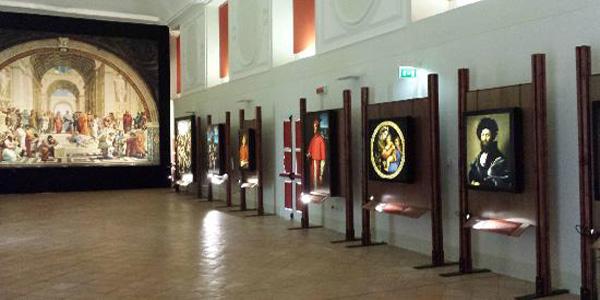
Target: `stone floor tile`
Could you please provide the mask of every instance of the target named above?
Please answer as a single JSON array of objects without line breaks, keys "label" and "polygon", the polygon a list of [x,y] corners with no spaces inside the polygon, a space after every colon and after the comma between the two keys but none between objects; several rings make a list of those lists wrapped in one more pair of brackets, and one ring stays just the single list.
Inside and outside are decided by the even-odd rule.
[{"label": "stone floor tile", "polygon": [[[287,231],[288,227],[297,225],[277,217],[251,218],[218,207],[224,203],[199,201],[187,194],[177,194],[165,189],[27,195],[3,195],[0,204],[0,283],[1,299],[272,299],[424,299],[428,300],[507,299],[533,291],[533,283],[491,273],[444,279],[437,274],[455,270],[451,267],[431,270],[414,270],[412,266],[429,263],[428,256],[390,246],[350,249],[328,242],[342,238],[340,234],[325,229],[306,231]],[[573,294],[554,298],[564,300],[577,299]]]}]

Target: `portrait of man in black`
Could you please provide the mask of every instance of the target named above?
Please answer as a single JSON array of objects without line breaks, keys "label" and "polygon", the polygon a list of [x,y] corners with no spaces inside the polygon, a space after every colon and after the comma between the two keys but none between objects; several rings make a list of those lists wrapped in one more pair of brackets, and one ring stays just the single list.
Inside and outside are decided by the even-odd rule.
[{"label": "portrait of man in black", "polygon": [[508,160],[504,154],[499,149],[497,139],[499,129],[497,123],[494,119],[487,117],[483,117],[478,123],[476,131],[476,135],[480,142],[480,151],[473,161],[469,164],[468,179],[468,184],[473,187],[480,187],[486,189],[508,190],[514,188],[514,180]]}]

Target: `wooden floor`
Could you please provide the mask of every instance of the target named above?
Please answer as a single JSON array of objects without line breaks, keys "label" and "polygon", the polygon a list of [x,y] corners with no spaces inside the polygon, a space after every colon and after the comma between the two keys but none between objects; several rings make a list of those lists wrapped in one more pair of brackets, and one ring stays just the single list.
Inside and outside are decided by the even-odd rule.
[{"label": "wooden floor", "polygon": [[[438,273],[456,269],[451,267],[443,269],[418,271],[411,266],[428,263],[429,257],[390,246],[350,249],[328,242],[344,236],[324,229],[316,229],[309,232],[285,230],[292,224],[278,217],[245,218],[239,213],[230,213],[223,209],[214,209],[224,204],[200,202],[190,197],[165,190],[140,190],[78,193],[0,196],[0,299],[339,299],[507,299],[532,292],[534,284],[494,274],[487,274],[450,278],[438,277]],[[573,294],[554,299],[577,299]]]}]

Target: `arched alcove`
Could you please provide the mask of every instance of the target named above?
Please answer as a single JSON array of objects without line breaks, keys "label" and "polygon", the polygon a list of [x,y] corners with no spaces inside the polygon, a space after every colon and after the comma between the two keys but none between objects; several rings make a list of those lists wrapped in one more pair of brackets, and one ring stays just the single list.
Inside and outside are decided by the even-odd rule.
[{"label": "arched alcove", "polygon": [[[71,109],[70,112],[77,111],[85,111],[85,107],[80,102],[80,90],[78,86],[74,83],[70,81],[62,80],[56,80],[49,85],[46,91],[45,96],[47,100],[44,104],[45,110],[43,111],[49,111],[54,112],[57,104],[64,103],[68,103]],[[53,100],[53,95],[60,90],[65,90],[71,93],[74,98],[74,102],[68,101],[63,100],[65,99]]]}]

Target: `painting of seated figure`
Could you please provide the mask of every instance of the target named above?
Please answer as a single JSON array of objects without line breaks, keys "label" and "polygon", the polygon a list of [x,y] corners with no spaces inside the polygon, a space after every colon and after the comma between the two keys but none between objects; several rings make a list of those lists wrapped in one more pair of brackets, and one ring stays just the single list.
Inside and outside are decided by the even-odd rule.
[{"label": "painting of seated figure", "polygon": [[410,168],[411,162],[410,157],[409,130],[410,118],[406,117],[398,118],[369,120],[369,129],[368,142],[370,146],[367,158],[370,166],[369,176],[369,180],[403,182],[409,182],[412,176]]}]

